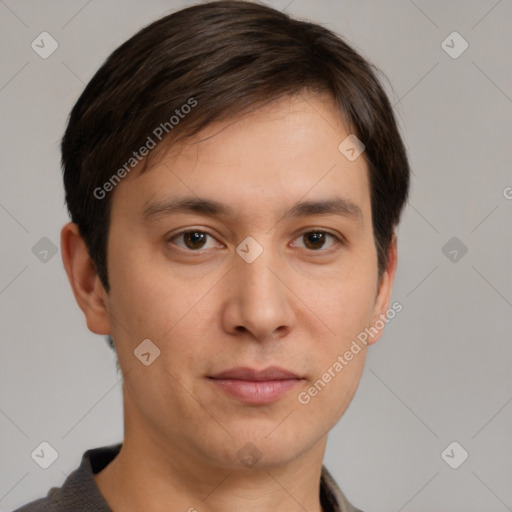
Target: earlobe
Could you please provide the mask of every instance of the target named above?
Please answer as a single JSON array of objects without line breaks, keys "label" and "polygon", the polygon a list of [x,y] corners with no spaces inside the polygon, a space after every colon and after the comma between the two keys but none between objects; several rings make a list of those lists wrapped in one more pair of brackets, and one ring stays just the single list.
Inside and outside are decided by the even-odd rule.
[{"label": "earlobe", "polygon": [[78,305],[84,313],[89,330],[97,334],[107,335],[111,333],[109,316],[107,309],[107,295],[96,271],[95,265],[90,256],[86,245],[75,223],[69,222],[61,229],[61,242],[62,260],[74,295]]},{"label": "earlobe", "polygon": [[394,232],[388,248],[388,258],[386,268],[380,278],[372,322],[370,329],[373,332],[378,331],[368,339],[368,346],[378,341],[382,334],[384,328],[379,328],[386,324],[386,319],[390,304],[392,290],[396,271],[398,255],[396,234]]}]

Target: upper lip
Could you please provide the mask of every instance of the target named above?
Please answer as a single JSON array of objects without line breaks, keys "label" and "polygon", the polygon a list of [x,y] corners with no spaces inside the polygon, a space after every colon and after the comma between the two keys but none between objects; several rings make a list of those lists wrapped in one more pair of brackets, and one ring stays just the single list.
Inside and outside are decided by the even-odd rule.
[{"label": "upper lip", "polygon": [[229,369],[210,376],[210,378],[217,379],[246,380],[244,381],[260,381],[283,380],[301,379],[300,377],[292,372],[275,366],[273,366],[260,370],[253,369],[249,367],[238,367]]}]

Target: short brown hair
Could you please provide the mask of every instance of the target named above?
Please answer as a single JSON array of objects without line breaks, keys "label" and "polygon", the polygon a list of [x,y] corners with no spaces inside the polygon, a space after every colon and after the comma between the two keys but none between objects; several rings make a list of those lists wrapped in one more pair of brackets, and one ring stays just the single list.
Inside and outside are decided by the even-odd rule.
[{"label": "short brown hair", "polygon": [[[364,156],[368,162],[374,236],[378,257],[378,270],[381,275],[387,264],[387,250],[408,194],[410,170],[406,153],[390,103],[375,73],[376,69],[332,31],[313,23],[297,20],[275,9],[255,3],[242,1],[216,1],[193,6],[163,17],[141,30],[112,53],[87,85],[73,109],[61,144],[66,200],[72,221],[78,225],[105,290],[109,290],[107,267],[107,242],[112,194],[103,194],[98,198],[98,190],[111,190],[112,177],[126,175],[126,164],[159,126],[165,127],[165,144],[192,136],[214,121],[232,118],[267,101],[309,90],[329,93],[334,99],[346,125],[365,145]],[[178,108],[192,101],[196,104],[174,124],[170,120]]]}]

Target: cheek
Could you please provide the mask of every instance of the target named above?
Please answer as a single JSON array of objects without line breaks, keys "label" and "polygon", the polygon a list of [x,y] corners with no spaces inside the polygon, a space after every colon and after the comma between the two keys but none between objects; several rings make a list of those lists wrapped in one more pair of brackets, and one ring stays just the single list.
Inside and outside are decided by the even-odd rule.
[{"label": "cheek", "polygon": [[[328,289],[324,288],[322,293],[318,295],[317,300],[320,322],[328,326],[331,333],[315,343],[315,350],[308,357],[312,370],[308,384],[296,398],[300,408],[307,412],[305,419],[314,427],[314,417],[323,417],[322,424],[334,425],[340,418],[350,403],[357,389],[364,367],[368,346],[358,338],[371,323],[375,296],[374,289],[375,285],[374,280],[348,279],[342,284],[333,285]],[[319,307],[322,302],[324,307]]]},{"label": "cheek", "polygon": [[[312,390],[313,395],[318,392],[319,400],[314,399],[318,405],[330,403],[335,410],[344,404],[348,405],[357,387],[364,366],[366,355],[366,345],[364,341],[365,329],[371,325],[376,297],[377,281],[376,261],[371,256],[371,251],[365,259],[362,255],[355,264],[351,264],[330,279],[323,279],[320,287],[310,284],[304,287],[302,293],[307,294],[309,308],[316,313],[312,320],[316,323],[316,331],[320,329],[327,334],[321,337],[315,345],[315,352],[309,354],[308,358],[313,369],[312,376],[313,381],[321,380],[316,390]],[[315,331],[315,325],[310,326],[312,336]]]},{"label": "cheek", "polygon": [[368,326],[371,321],[373,314],[375,299],[375,284],[373,281],[366,283],[359,280],[355,282],[345,283],[343,290],[338,290],[332,301],[336,304],[336,309],[332,313],[335,324],[334,329],[342,343],[345,344],[355,338],[361,330]]},{"label": "cheek", "polygon": [[113,313],[119,315],[129,331],[136,331],[138,335],[149,337],[148,332],[141,332],[148,328],[158,333],[159,323],[166,321],[170,328],[173,318],[177,313],[176,308],[179,304],[176,297],[180,295],[179,285],[172,274],[172,268],[163,273],[152,257],[148,250],[131,245],[126,241],[127,237],[116,236],[113,232],[110,239],[109,266],[109,279],[111,287],[109,298]]},{"label": "cheek", "polygon": [[361,258],[354,258],[355,262],[347,265],[336,272],[324,277],[319,281],[309,282],[303,282],[299,295],[306,298],[307,305],[316,313],[319,322],[327,326],[331,333],[329,345],[340,348],[352,339],[371,322],[375,304],[377,289],[377,268],[370,257],[365,263],[363,255]]},{"label": "cheek", "polygon": [[346,411],[356,392],[361,376],[365,359],[365,351],[361,351],[354,359],[340,370],[336,370],[334,365],[329,368],[325,368],[325,372],[321,374],[306,388],[301,391],[296,398],[298,411],[302,414],[303,420],[310,425],[311,430],[319,429],[322,434],[335,425]]},{"label": "cheek", "polygon": [[343,389],[354,378],[358,381],[363,367],[366,355],[366,344],[360,341],[359,337],[370,324],[372,319],[374,294],[369,292],[368,288],[364,290],[356,286],[352,289],[345,288],[342,292],[336,290],[332,295],[322,314],[321,321],[330,328],[331,334],[325,337],[322,343],[317,345],[313,358],[315,362],[314,366],[317,379],[324,376],[323,380],[337,383],[328,387],[337,387],[338,383]]},{"label": "cheek", "polygon": [[[178,375],[184,369],[194,367],[194,361],[204,357],[205,336],[213,324],[215,312],[211,305],[212,295],[211,291],[218,279],[215,275],[198,276],[182,275],[169,265],[164,269],[158,265],[148,265],[143,258],[137,259],[133,256],[129,258],[118,258],[116,267],[110,275],[111,293],[108,300],[114,318],[113,335],[121,351],[126,353],[129,361],[134,348],[145,339],[150,339],[160,350],[160,360],[174,375]],[[141,268],[148,269],[141,272]]]}]

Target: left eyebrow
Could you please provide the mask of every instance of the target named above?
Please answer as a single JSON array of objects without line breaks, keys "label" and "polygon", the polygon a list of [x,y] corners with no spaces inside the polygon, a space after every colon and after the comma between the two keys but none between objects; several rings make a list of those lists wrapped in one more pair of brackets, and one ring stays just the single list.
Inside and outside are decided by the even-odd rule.
[{"label": "left eyebrow", "polygon": [[339,198],[334,199],[314,201],[305,201],[296,203],[285,215],[284,217],[296,217],[314,215],[322,215],[331,214],[361,220],[363,216],[361,208],[350,200]]},{"label": "left eyebrow", "polygon": [[[214,200],[192,196],[188,196],[169,200],[159,201],[150,204],[143,210],[143,219],[148,220],[151,218],[160,216],[183,213],[197,213],[213,217],[218,216],[235,216],[236,210],[231,206]],[[356,220],[362,220],[362,213],[361,208],[350,200],[339,198],[314,201],[302,201],[295,204],[286,212],[282,218],[299,217],[318,215],[336,215],[349,218]]]}]

